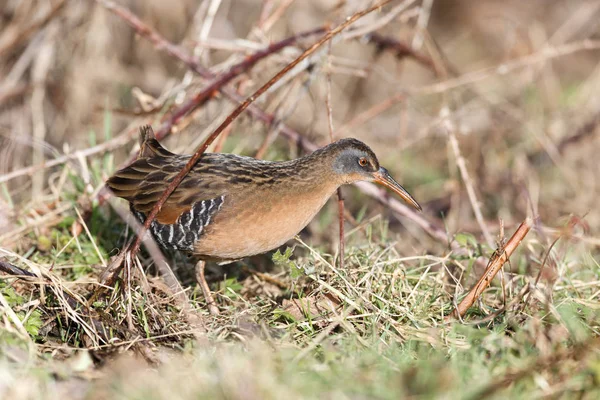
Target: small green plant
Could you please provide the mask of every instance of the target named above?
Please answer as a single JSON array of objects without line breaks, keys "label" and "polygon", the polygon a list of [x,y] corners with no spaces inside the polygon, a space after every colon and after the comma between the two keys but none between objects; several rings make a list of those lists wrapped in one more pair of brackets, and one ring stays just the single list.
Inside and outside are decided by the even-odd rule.
[{"label": "small green plant", "polygon": [[243,288],[243,285],[234,277],[220,281],[219,286],[219,291],[229,298],[233,298],[237,297]]},{"label": "small green plant", "polygon": [[30,312],[22,309],[27,301],[26,298],[18,294],[12,286],[8,286],[5,282],[0,282],[0,291],[17,316],[23,324],[24,328],[32,338],[37,339],[39,334],[39,331],[43,324],[42,316],[42,312],[37,308]]},{"label": "small green plant", "polygon": [[293,248],[287,247],[283,254],[279,249],[272,255],[272,260],[275,265],[285,270],[289,270],[292,280],[295,280],[306,274],[303,269],[297,266],[297,265],[294,261],[290,259],[293,254]]}]

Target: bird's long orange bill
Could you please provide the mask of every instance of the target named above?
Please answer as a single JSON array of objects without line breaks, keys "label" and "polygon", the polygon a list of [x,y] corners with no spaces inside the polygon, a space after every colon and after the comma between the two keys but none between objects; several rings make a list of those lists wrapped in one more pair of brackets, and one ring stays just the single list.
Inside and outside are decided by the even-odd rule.
[{"label": "bird's long orange bill", "polygon": [[373,174],[376,182],[390,189],[401,197],[405,201],[410,205],[419,211],[423,211],[421,207],[415,199],[393,178],[385,168],[380,167],[378,171]]}]

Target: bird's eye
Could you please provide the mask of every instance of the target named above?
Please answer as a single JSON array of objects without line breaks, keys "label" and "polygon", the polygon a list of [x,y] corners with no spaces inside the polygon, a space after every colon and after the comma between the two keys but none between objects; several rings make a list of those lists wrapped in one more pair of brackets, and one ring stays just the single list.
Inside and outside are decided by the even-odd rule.
[{"label": "bird's eye", "polygon": [[367,166],[368,162],[368,161],[365,157],[361,157],[358,162],[359,162],[359,165],[363,167]]}]

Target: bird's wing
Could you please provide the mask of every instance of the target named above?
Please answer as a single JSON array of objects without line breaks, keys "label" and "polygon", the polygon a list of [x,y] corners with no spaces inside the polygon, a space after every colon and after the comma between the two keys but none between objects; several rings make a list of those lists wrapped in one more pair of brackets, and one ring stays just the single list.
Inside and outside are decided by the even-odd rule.
[{"label": "bird's wing", "polygon": [[[168,185],[181,170],[189,159],[189,157],[174,156],[172,157],[163,157],[141,158],[117,172],[107,181],[107,185],[116,195],[129,201],[135,210],[147,215],[164,192]],[[180,215],[190,210],[195,203],[220,198],[227,194],[227,186],[223,179],[210,172],[213,161],[210,154],[203,157],[166,201],[156,218],[161,224],[172,224],[178,219]]]}]

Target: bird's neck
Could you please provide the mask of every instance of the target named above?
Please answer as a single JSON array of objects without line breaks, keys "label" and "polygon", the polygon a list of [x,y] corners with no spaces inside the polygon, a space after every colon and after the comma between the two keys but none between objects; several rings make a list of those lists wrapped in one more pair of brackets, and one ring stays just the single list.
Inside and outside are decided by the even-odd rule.
[{"label": "bird's neck", "polygon": [[333,172],[332,164],[333,162],[330,155],[321,153],[317,151],[307,156],[294,160],[285,163],[284,169],[289,169],[289,185],[286,190],[290,191],[293,185],[293,192],[300,193],[311,192],[317,190],[324,194],[328,193],[329,195],[333,194],[338,187],[345,183],[337,173]]}]

